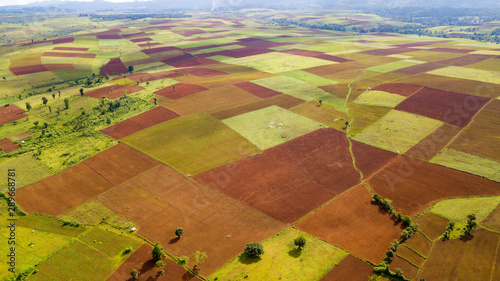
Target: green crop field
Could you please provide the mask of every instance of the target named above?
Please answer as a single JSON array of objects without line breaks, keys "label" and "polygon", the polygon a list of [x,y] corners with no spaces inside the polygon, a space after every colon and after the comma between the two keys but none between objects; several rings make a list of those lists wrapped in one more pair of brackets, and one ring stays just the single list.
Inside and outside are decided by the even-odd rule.
[{"label": "green crop field", "polygon": [[462,67],[450,66],[443,68],[439,69],[427,72],[427,73],[437,75],[456,78],[466,79],[489,83],[500,84],[500,72],[491,71],[479,69],[474,69]]},{"label": "green crop field", "polygon": [[424,61],[412,60],[400,60],[402,61],[398,61],[380,65],[374,66],[365,69],[368,71],[371,71],[384,73],[411,66],[420,64],[425,63]]},{"label": "green crop field", "polygon": [[[283,231],[263,242],[264,252],[260,259],[255,259],[249,258],[242,254],[232,260],[209,277],[209,280],[307,280],[318,280],[323,276],[334,266],[347,256],[347,252],[305,233],[292,228]],[[294,244],[294,239],[300,236],[306,238],[306,244],[304,248],[298,249]]]},{"label": "green crop field", "polygon": [[263,150],[285,142],[289,140],[316,130],[322,128],[322,124],[292,112],[277,106],[270,106],[270,107],[247,113],[224,120],[223,123],[227,125],[239,133],[258,147]]},{"label": "green crop field", "polygon": [[[25,155],[18,157],[14,158],[10,158],[0,163],[0,170],[4,171],[10,169],[16,169],[16,188],[18,189],[30,184],[51,176],[52,174],[51,170],[49,169],[39,161],[35,159],[32,155]],[[7,174],[3,173],[0,176],[0,182],[2,185],[2,192],[6,192],[7,188],[8,179]]]},{"label": "green crop field", "polygon": [[99,201],[96,199],[92,199],[71,209],[58,216],[60,219],[82,223],[86,225],[96,225],[106,220],[108,223],[122,227],[132,227],[135,225],[125,218],[115,213],[105,206]]},{"label": "green crop field", "polygon": [[317,75],[311,74],[311,73],[300,70],[296,70],[294,71],[284,72],[279,74],[290,77],[302,80],[314,86],[323,86],[330,85],[338,83],[336,82],[322,77]]},{"label": "green crop field", "polygon": [[440,201],[435,204],[430,208],[430,212],[444,217],[453,221],[467,221],[467,215],[472,214],[472,213],[476,215],[476,219],[478,223],[485,219],[488,215],[500,205],[500,197],[496,196],[497,197],[482,197],[464,198],[460,198],[448,199]]},{"label": "green crop field", "polygon": [[378,106],[388,107],[393,108],[401,102],[407,98],[403,96],[382,91],[370,90],[372,91],[364,91],[361,95],[357,97],[354,103],[367,105]]},{"label": "green crop field", "polygon": [[240,58],[224,61],[227,63],[235,64],[245,66],[266,72],[275,73],[285,72],[290,71],[314,67],[323,65],[332,64],[333,62],[311,57],[305,57],[296,55],[281,53],[273,52],[269,53]]}]

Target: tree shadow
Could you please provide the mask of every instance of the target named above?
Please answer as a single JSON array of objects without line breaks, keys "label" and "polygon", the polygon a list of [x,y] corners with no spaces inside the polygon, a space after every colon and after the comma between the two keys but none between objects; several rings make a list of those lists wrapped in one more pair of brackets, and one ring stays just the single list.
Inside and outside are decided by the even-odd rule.
[{"label": "tree shadow", "polygon": [[301,256],[302,250],[303,249],[295,248],[291,250],[288,253],[288,255],[294,258],[297,258]]},{"label": "tree shadow", "polygon": [[195,278],[195,274],[194,276],[191,272],[187,271],[185,272],[187,273],[183,274],[182,279],[183,281],[190,280],[193,278]]},{"label": "tree shadow", "polygon": [[244,264],[252,264],[257,262],[261,260],[261,258],[259,257],[256,258],[250,257],[246,254],[244,253],[239,256],[239,262],[243,263]]},{"label": "tree shadow", "polygon": [[475,237],[470,233],[466,234],[461,235],[459,239],[463,242],[467,242],[473,239]]},{"label": "tree shadow", "polygon": [[149,260],[143,264],[139,271],[142,274],[154,268],[155,268],[155,264],[156,264],[154,260],[152,259]]},{"label": "tree shadow", "polygon": [[172,239],[167,243],[172,244],[173,244],[179,241],[180,239],[181,238],[177,237]]}]

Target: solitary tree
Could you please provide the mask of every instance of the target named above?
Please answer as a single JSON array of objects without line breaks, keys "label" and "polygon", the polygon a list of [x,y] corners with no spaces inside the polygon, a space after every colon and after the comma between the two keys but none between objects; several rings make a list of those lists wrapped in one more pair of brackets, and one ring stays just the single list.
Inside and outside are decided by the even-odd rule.
[{"label": "solitary tree", "polygon": [[84,96],[84,89],[82,88],[81,87],[79,91],[81,96]]},{"label": "solitary tree", "polygon": [[183,233],[183,229],[179,227],[179,229],[178,227],[175,231],[175,235],[180,239]]},{"label": "solitary tree", "polygon": [[204,262],[207,256],[207,254],[206,252],[202,252],[196,251],[194,258],[195,264],[193,268],[193,270],[195,270],[197,266]]},{"label": "solitary tree", "polygon": [[134,70],[134,66],[133,65],[129,65],[128,68],[128,70],[131,74]]},{"label": "solitary tree", "polygon": [[157,242],[154,247],[152,252],[152,256],[153,260],[157,261],[162,259],[161,258],[163,253],[163,249],[161,245],[159,245],[159,242]]},{"label": "solitary tree", "polygon": [[259,242],[250,242],[252,243],[247,243],[244,249],[244,253],[248,256],[252,258],[257,258],[264,253],[263,245]]},{"label": "solitary tree", "polygon": [[25,105],[26,103],[26,108],[29,112],[30,111],[32,107],[30,103],[31,102],[26,102]]},{"label": "solitary tree", "polygon": [[138,273],[136,269],[134,268],[133,268],[130,273],[131,276],[133,280],[137,280],[139,279],[138,277]]},{"label": "solitary tree", "polygon": [[154,100],[154,104],[157,105],[157,98],[155,96]]},{"label": "solitary tree", "polygon": [[46,105],[48,101],[49,100],[45,97],[42,97],[43,106],[44,105]]},{"label": "solitary tree", "polygon": [[51,113],[51,106],[47,107],[49,108],[49,112]]},{"label": "solitary tree", "polygon": [[301,248],[305,246],[306,242],[306,239],[302,236],[300,236],[295,239],[294,240],[294,245],[298,247],[299,250],[301,250]]},{"label": "solitary tree", "polygon": [[69,107],[69,99],[67,98],[64,99],[65,108],[68,109]]},{"label": "solitary tree", "polygon": [[465,229],[465,233],[468,234],[475,228],[477,227],[476,217],[474,213],[467,215],[467,224]]},{"label": "solitary tree", "polygon": [[58,96],[60,99],[61,93],[61,91],[58,91]]},{"label": "solitary tree", "polygon": [[54,92],[52,95],[53,99],[55,99],[55,95],[56,96]]}]

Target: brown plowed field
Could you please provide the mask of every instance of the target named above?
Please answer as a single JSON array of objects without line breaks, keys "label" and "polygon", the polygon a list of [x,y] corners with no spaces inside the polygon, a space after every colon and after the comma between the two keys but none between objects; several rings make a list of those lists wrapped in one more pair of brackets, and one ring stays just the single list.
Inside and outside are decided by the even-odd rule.
[{"label": "brown plowed field", "polygon": [[44,68],[45,66],[49,71],[56,70],[74,70],[75,68],[73,64],[44,64]]},{"label": "brown plowed field", "polygon": [[373,190],[385,198],[391,199],[396,210],[408,215],[413,216],[427,209],[436,201],[448,198],[486,195],[500,195],[500,184],[480,177],[437,165],[403,156],[400,156],[367,180],[367,182]]},{"label": "brown plowed field", "polygon": [[140,50],[144,53],[147,54],[151,54],[161,52],[176,50],[180,50],[179,48],[170,46],[166,46],[164,47],[160,47],[148,49],[146,49]]},{"label": "brown plowed field", "polygon": [[419,74],[438,69],[444,67],[448,66],[447,65],[439,63],[433,62],[426,62],[428,63],[419,64],[411,66],[398,69],[390,72],[391,73],[393,73],[408,76]]},{"label": "brown plowed field", "polygon": [[53,50],[56,51],[78,51],[83,52],[88,51],[88,48],[84,48],[68,47],[54,47]]},{"label": "brown plowed field", "polygon": [[307,232],[327,242],[342,248],[357,256],[377,264],[385,257],[385,253],[394,239],[399,239],[402,227],[394,222],[391,215],[384,211],[374,204],[370,194],[364,185],[358,185],[358,186],[341,195],[326,206],[317,211],[298,224],[297,228]]},{"label": "brown plowed field", "polygon": [[[176,257],[187,256],[192,259],[196,251],[206,251],[208,256],[205,262],[199,266],[201,276],[207,276],[242,251],[246,243],[254,241],[261,241],[275,234],[284,229],[285,225],[222,194],[198,184],[194,181],[183,176],[166,166],[161,165],[122,184],[100,196],[100,200],[107,206],[135,222],[139,227],[138,233],[153,243],[159,241],[166,251]],[[185,230],[180,240],[174,234],[176,227],[181,227]],[[192,260],[188,265],[191,269],[194,264]]]},{"label": "brown plowed field", "polygon": [[432,248],[432,244],[431,243],[422,233],[419,232],[414,234],[403,244],[413,250],[414,250],[420,254],[426,256],[426,258],[429,254]]},{"label": "brown plowed field", "polygon": [[473,280],[482,281],[499,280],[490,278],[496,276],[491,272],[495,270],[500,258],[500,251],[498,251],[499,239],[498,234],[481,229],[471,231],[472,237],[464,237],[460,239],[456,239],[444,241],[440,240],[435,242],[433,249],[427,261],[419,273],[417,278],[424,278],[427,280]]},{"label": "brown plowed field", "polygon": [[404,154],[423,161],[429,161],[437,155],[456,135],[460,132],[461,128],[451,125],[445,122],[444,124],[422,140],[417,144],[408,150],[408,151]]},{"label": "brown plowed field", "polygon": [[280,46],[292,45],[294,43],[284,42],[285,43],[276,42],[265,40],[258,40],[256,41],[252,41],[239,43],[238,45],[246,46],[248,47],[267,48],[279,47]]},{"label": "brown plowed field", "polygon": [[109,34],[107,35],[104,34],[100,35],[96,35],[96,38],[99,39],[119,39],[123,38],[121,36],[117,34],[113,35],[114,34]]},{"label": "brown plowed field", "polygon": [[62,57],[67,57],[86,58],[95,58],[96,56],[96,54],[83,53],[71,53],[53,52],[45,52],[42,56]]},{"label": "brown plowed field", "polygon": [[48,71],[48,70],[44,65],[40,64],[36,65],[32,65],[19,67],[13,67],[9,68],[10,71],[16,75],[21,75],[35,73],[41,72]]},{"label": "brown plowed field", "polygon": [[101,130],[101,132],[110,136],[116,139],[120,139],[127,136],[144,129],[168,120],[178,117],[180,115],[160,106],[125,120],[121,122]]},{"label": "brown plowed field", "polygon": [[179,83],[174,85],[173,85],[154,92],[155,94],[163,96],[172,99],[177,99],[193,94],[204,91],[209,89],[204,87],[192,84]]},{"label": "brown plowed field", "polygon": [[409,43],[396,45],[398,47],[415,47],[426,46],[435,44],[439,44],[444,43],[451,42],[451,40],[437,40],[433,41],[426,41]]},{"label": "brown plowed field", "polygon": [[332,106],[325,104],[318,106],[318,101],[310,101],[297,106],[291,109],[291,111],[326,125],[340,131],[345,127],[345,120],[348,120],[348,117],[346,113],[338,111]]},{"label": "brown plowed field", "polygon": [[274,52],[274,50],[262,48],[250,47],[244,47],[246,48],[241,48],[232,50],[228,50],[212,53],[214,55],[221,55],[228,56],[236,58],[240,58],[250,56],[268,53],[270,52]]},{"label": "brown plowed field", "polygon": [[280,51],[283,53],[291,54],[295,55],[299,55],[308,57],[312,57],[320,55],[324,55],[324,53],[316,51],[312,51],[299,49],[288,49],[290,50]]},{"label": "brown plowed field", "polygon": [[21,146],[19,145],[14,144],[12,140],[5,138],[7,139],[4,139],[0,140],[0,149],[5,153],[9,153],[16,150],[21,148]]},{"label": "brown plowed field", "polygon": [[451,53],[468,53],[474,51],[472,50],[465,49],[459,48],[460,49],[452,48],[431,48],[433,49],[428,49],[428,51],[440,52]]},{"label": "brown plowed field", "polygon": [[395,48],[381,49],[377,49],[365,51],[361,52],[361,53],[370,55],[381,56],[385,56],[403,53],[416,51],[414,49],[402,47],[400,48]]},{"label": "brown plowed field", "polygon": [[102,67],[100,71],[100,75],[104,75],[106,74],[110,75],[114,75],[122,73],[126,73],[128,72],[128,68],[124,65],[120,58],[112,58],[107,64]]},{"label": "brown plowed field", "polygon": [[165,105],[168,108],[182,115],[185,115],[202,111],[218,111],[260,100],[261,99],[233,85],[228,85],[194,94],[175,100]]},{"label": "brown plowed field", "polygon": [[[310,179],[319,185],[333,192],[334,195],[339,194],[359,183],[360,179],[359,173],[354,169],[352,160],[349,150],[349,144],[344,133],[331,128],[318,130],[269,149],[265,152],[277,160]],[[369,174],[393,158],[394,154],[358,142],[354,142],[353,149],[356,156],[356,163]]]},{"label": "brown plowed field", "polygon": [[443,60],[437,62],[439,63],[447,65],[458,66],[465,66],[470,64],[474,64],[495,56],[487,55],[483,55],[471,54],[469,55],[465,55],[460,57]]},{"label": "brown plowed field", "polygon": [[[136,269],[140,274],[140,280],[199,280],[193,276],[190,279],[190,274],[183,268],[168,258],[163,259],[166,265],[158,269],[155,265],[155,262],[152,258],[152,248],[149,244],[144,244],[127,258],[106,281],[121,281],[130,280],[130,273],[132,269]],[[158,273],[162,268],[165,274],[161,277]]]},{"label": "brown plowed field", "polygon": [[23,118],[29,116],[23,112],[25,111],[16,105],[12,104],[11,105],[6,107],[1,105],[0,110],[0,124],[5,124],[21,118]]},{"label": "brown plowed field", "polygon": [[141,42],[152,41],[154,40],[148,37],[146,37],[142,38],[130,39],[130,41],[136,43]]},{"label": "brown plowed field", "polygon": [[500,96],[500,84],[495,84],[463,79],[453,78],[447,77],[428,74],[420,74],[418,75],[406,78],[394,82],[397,83],[402,83],[423,86],[436,89],[477,96],[480,96],[493,99]]},{"label": "brown plowed field", "polygon": [[[404,278],[405,277],[411,280],[417,280],[419,279],[415,279],[418,273],[419,268],[413,265],[407,261],[397,256],[395,256],[392,260],[390,264],[390,270],[394,272],[399,268],[403,271]],[[398,250],[399,252],[399,247]]]},{"label": "brown plowed field", "polygon": [[418,217],[414,221],[419,224],[419,231],[426,235],[430,240],[434,240],[443,234],[446,229],[448,225],[449,220],[440,216],[431,213],[427,213]]},{"label": "brown plowed field", "polygon": [[461,151],[495,160],[500,161],[500,150],[498,144],[498,133],[500,129],[500,100],[493,100],[483,108],[474,118],[470,125],[466,127],[450,145],[450,147]]},{"label": "brown plowed field", "polygon": [[129,86],[111,85],[113,86],[108,86],[89,91],[90,92],[84,92],[84,95],[96,98],[100,98],[105,97],[109,99],[116,99],[122,97],[125,93],[126,90],[127,94],[131,94],[144,90],[144,88],[140,86],[135,85]]},{"label": "brown plowed field", "polygon": [[264,108],[274,105],[280,106],[285,109],[289,109],[305,102],[304,100],[285,94],[281,94],[273,97],[239,106],[233,108],[217,111],[212,112],[209,114],[217,119],[221,120]]},{"label": "brown plowed field", "polygon": [[111,188],[113,185],[107,180],[84,162],[69,168],[52,176],[18,190],[16,200],[23,211],[31,213],[41,213],[56,216]]},{"label": "brown plowed field", "polygon": [[367,281],[373,274],[373,268],[371,265],[360,260],[351,255],[349,255],[344,259],[320,280],[322,281],[347,281],[345,280],[354,281]]},{"label": "brown plowed field", "polygon": [[167,64],[176,62],[181,61],[188,59],[194,58],[193,57],[193,56],[189,54],[182,54],[182,55],[166,58],[161,58],[163,57],[157,58],[157,59],[163,63]]},{"label": "brown plowed field", "polygon": [[373,90],[383,91],[408,97],[414,93],[422,88],[421,86],[417,86],[413,85],[396,83],[384,83],[373,88]]},{"label": "brown plowed field", "polygon": [[168,64],[170,65],[177,68],[184,67],[189,67],[203,65],[212,64],[216,64],[220,62],[213,60],[205,58],[191,58],[189,59],[183,60],[170,63]]},{"label": "brown plowed field", "polygon": [[262,154],[257,156],[206,172],[195,177],[196,180],[209,187],[225,194],[280,221],[287,223],[292,223],[323,204],[333,197],[333,194],[322,188],[300,174],[266,154]]},{"label": "brown plowed field", "polygon": [[330,61],[342,63],[352,61],[352,60],[335,56],[324,54],[319,55],[313,56],[316,58]]},{"label": "brown plowed field", "polygon": [[144,32],[137,32],[139,33],[126,34],[122,35],[122,37],[127,39],[131,38],[140,37],[144,37],[154,35],[156,34],[153,32],[148,33]]},{"label": "brown plowed field", "polygon": [[473,96],[451,92],[427,88],[423,88],[406,99],[397,105],[395,109],[412,113],[432,118],[460,127],[464,127],[471,121],[474,116],[489,100],[489,99],[477,96]]},{"label": "brown plowed field", "polygon": [[303,69],[303,70],[319,76],[331,75],[340,72],[351,70],[360,69],[360,67],[350,64],[345,64],[342,63],[338,64],[333,64],[315,67],[311,68]]},{"label": "brown plowed field", "polygon": [[409,248],[404,245],[400,245],[395,253],[397,255],[406,260],[415,266],[419,268],[422,266],[425,261],[425,259],[421,256]]},{"label": "brown plowed field", "polygon": [[281,94],[282,93],[267,88],[253,83],[251,82],[244,82],[235,84],[234,85],[257,96],[261,98],[267,98]]},{"label": "brown plowed field", "polygon": [[499,206],[484,220],[481,223],[481,225],[490,229],[497,230],[495,231],[500,231],[500,206]]}]

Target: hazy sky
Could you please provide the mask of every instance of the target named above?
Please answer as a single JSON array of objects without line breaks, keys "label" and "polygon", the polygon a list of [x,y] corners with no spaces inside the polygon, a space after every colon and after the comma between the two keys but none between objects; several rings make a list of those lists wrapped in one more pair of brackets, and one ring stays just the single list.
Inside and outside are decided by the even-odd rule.
[{"label": "hazy sky", "polygon": [[[52,1],[50,0],[0,0],[0,6],[13,5],[22,5],[35,2],[43,2]],[[111,2],[133,2],[137,0],[106,0],[104,1]],[[73,0],[71,1],[90,2],[94,0],[92,0]],[[64,0],[58,0],[61,1],[66,1]]]}]

